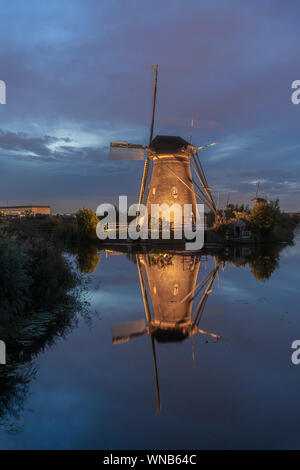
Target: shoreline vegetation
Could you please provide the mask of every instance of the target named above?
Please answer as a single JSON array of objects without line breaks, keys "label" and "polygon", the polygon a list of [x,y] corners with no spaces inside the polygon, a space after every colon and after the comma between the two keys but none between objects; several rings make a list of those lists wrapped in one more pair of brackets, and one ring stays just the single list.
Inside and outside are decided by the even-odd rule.
[{"label": "shoreline vegetation", "polygon": [[63,338],[77,325],[78,319],[86,314],[86,307],[82,293],[82,278],[67,257],[48,240],[37,234],[33,237],[22,238],[8,233],[1,228],[0,233],[0,313],[1,317],[0,330],[0,339],[6,343],[6,366],[0,369],[0,429],[4,428],[8,434],[17,434],[22,432],[22,420],[20,416],[30,383],[35,376],[36,370],[34,363],[35,358],[43,351],[54,344],[59,338]]},{"label": "shoreline vegetation", "polygon": [[[205,214],[205,243],[225,246],[229,244],[251,243],[260,244],[278,243],[282,242],[289,243],[293,241],[295,228],[300,224],[300,213],[285,213],[280,210],[279,200],[267,202],[263,200],[255,203],[254,207],[250,210],[248,206],[240,205],[229,205],[218,212],[217,220],[213,213],[209,212]],[[92,209],[82,208],[73,217],[55,216],[45,217],[41,216],[10,219],[0,218],[0,225],[8,234],[15,235],[24,240],[37,235],[57,243],[62,242],[66,243],[83,242],[94,243],[99,246],[103,244],[134,243],[140,244],[145,243],[155,244],[166,240],[142,240],[131,241],[117,239],[113,240],[109,239],[102,241],[97,238],[96,229],[99,220]],[[173,235],[171,227],[171,242],[174,243]],[[134,218],[128,218],[128,223]],[[117,211],[117,225],[119,216]]]},{"label": "shoreline vegetation", "polygon": [[250,233],[251,241],[255,243],[275,243],[282,242],[291,243],[294,238],[294,232],[300,221],[300,213],[285,213],[281,211],[278,199],[274,201],[261,200],[254,203],[254,207],[250,210],[248,206],[229,205],[220,212],[220,223],[213,222],[213,226],[215,231],[234,241],[234,227],[245,226]]}]

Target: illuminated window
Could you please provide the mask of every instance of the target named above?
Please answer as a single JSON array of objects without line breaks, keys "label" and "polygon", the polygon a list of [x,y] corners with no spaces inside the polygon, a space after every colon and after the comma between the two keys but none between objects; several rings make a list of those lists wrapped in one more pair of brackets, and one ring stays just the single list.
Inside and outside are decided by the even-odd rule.
[{"label": "illuminated window", "polygon": [[177,284],[175,285],[174,286],[173,290],[173,294],[174,296],[178,295],[179,286]]},{"label": "illuminated window", "polygon": [[152,194],[155,195],[156,193],[156,188],[153,188],[152,190]]},{"label": "illuminated window", "polygon": [[174,198],[177,198],[178,196],[178,192],[176,187],[173,187],[172,190],[172,194]]}]

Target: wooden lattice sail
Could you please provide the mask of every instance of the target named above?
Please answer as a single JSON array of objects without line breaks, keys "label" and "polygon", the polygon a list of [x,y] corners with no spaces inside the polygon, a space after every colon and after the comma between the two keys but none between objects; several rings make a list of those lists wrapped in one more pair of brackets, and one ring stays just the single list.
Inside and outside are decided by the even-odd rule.
[{"label": "wooden lattice sail", "polygon": [[[162,203],[172,204],[175,202],[180,205],[187,204],[192,204],[193,217],[196,218],[196,202],[202,203],[218,217],[218,211],[212,195],[200,159],[196,151],[216,144],[217,142],[207,145],[201,147],[197,147],[177,136],[158,135],[153,139],[157,94],[158,65],[153,65],[154,79],[154,87],[152,105],[152,114],[150,128],[150,134],[148,146],[123,142],[111,142],[110,149],[110,158],[122,160],[144,160],[144,168],[140,187],[139,198],[139,204],[144,203],[150,166],[153,161],[153,168],[147,200],[148,213],[151,203],[164,204]],[[192,176],[193,169],[194,179]]]}]

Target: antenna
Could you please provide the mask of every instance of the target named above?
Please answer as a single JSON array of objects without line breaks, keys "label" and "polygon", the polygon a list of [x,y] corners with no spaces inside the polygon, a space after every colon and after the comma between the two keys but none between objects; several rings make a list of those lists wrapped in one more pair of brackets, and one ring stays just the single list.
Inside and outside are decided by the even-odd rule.
[{"label": "antenna", "polygon": [[191,127],[190,140],[190,144],[192,144],[192,135],[194,124],[194,114],[192,113]]},{"label": "antenna", "polygon": [[[158,68],[158,64],[153,65],[154,77],[154,91],[153,95],[152,116],[150,128],[150,132],[149,145],[150,147],[153,137],[153,133],[155,114],[156,105],[157,87]],[[144,169],[142,179],[140,191],[139,202],[139,207],[143,202],[144,197],[146,182],[148,174],[150,159],[147,151],[147,157],[145,161]]]}]

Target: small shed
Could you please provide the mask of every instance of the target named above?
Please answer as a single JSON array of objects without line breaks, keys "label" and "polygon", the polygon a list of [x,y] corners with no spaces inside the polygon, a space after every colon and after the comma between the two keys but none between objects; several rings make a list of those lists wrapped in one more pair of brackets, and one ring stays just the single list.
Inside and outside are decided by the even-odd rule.
[{"label": "small shed", "polygon": [[245,218],[237,218],[233,223],[233,230],[234,238],[240,238],[245,240],[250,239],[251,239],[251,234],[249,221]]}]

